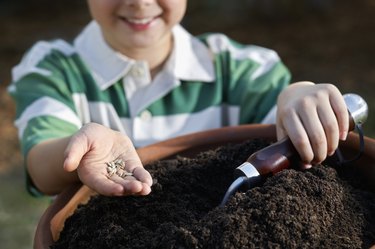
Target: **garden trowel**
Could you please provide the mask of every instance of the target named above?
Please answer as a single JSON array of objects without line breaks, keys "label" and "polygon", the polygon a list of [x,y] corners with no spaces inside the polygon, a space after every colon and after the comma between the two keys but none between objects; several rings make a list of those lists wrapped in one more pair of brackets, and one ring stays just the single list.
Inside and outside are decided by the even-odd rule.
[{"label": "garden trowel", "polygon": [[[292,162],[296,162],[300,161],[297,151],[289,138],[285,138],[252,154],[245,162],[235,169],[234,174],[235,180],[228,189],[220,205],[221,207],[225,205],[229,197],[241,187],[250,188],[258,184],[263,179],[268,176],[273,175],[283,170],[291,167]],[[343,96],[349,112],[349,130],[351,131],[356,128],[361,131],[361,125],[366,121],[368,114],[368,107],[363,98],[355,94],[346,94]]]}]

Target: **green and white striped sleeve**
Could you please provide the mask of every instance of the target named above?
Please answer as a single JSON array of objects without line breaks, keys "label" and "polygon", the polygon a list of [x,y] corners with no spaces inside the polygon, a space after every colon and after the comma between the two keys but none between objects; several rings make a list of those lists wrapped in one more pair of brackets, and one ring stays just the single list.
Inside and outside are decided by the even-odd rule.
[{"label": "green and white striped sleeve", "polygon": [[223,79],[225,100],[232,109],[238,108],[238,124],[255,123],[260,123],[275,105],[279,94],[290,82],[290,72],[284,65],[275,51],[265,48],[253,45],[244,45],[236,42],[221,34],[210,35],[203,38],[215,55],[216,67],[217,74]]},{"label": "green and white striped sleeve", "polygon": [[42,42],[37,43],[26,55],[23,59],[20,64],[13,69],[13,82],[9,88],[9,92],[16,102],[16,121],[15,123],[18,128],[22,151],[25,156],[32,146],[46,139],[63,137],[68,136],[77,131],[82,124],[75,110],[73,99],[73,91],[65,81],[69,80],[69,74],[65,73],[72,70],[67,58],[73,55],[73,50],[64,42],[59,40],[52,43]]}]

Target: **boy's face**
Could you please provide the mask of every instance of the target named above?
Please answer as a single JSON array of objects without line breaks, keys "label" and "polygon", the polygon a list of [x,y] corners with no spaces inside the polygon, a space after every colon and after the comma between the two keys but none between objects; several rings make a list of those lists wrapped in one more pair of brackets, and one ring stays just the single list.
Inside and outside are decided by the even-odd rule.
[{"label": "boy's face", "polygon": [[170,46],[171,34],[171,30],[173,26],[181,21],[185,13],[187,0],[88,0],[89,8],[92,16],[100,25],[104,36],[106,40],[114,49],[126,54],[128,51],[133,52],[138,49],[144,49],[163,46]]}]

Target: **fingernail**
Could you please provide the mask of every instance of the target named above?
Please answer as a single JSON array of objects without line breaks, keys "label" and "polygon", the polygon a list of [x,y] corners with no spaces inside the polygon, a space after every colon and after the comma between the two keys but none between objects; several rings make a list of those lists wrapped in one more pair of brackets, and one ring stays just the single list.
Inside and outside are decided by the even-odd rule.
[{"label": "fingernail", "polygon": [[308,163],[302,163],[301,166],[302,169],[308,169],[312,167],[312,164]]}]

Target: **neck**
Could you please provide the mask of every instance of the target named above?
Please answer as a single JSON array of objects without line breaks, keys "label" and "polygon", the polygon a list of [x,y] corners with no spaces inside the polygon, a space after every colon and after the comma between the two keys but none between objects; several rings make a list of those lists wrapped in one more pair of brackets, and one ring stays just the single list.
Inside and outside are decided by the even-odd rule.
[{"label": "neck", "polygon": [[140,60],[147,61],[150,68],[150,70],[152,78],[161,70],[168,57],[172,50],[173,42],[172,37],[168,37],[168,39],[167,40],[154,45],[155,46],[144,48],[139,48],[133,49],[126,51],[122,51],[126,56],[135,60]]},{"label": "neck", "polygon": [[171,49],[165,50],[159,49],[158,49],[150,51],[151,50],[140,50],[132,51],[131,55],[128,52],[127,56],[135,60],[140,60],[147,61],[148,64],[150,69],[152,78],[161,70],[170,53]]}]

